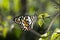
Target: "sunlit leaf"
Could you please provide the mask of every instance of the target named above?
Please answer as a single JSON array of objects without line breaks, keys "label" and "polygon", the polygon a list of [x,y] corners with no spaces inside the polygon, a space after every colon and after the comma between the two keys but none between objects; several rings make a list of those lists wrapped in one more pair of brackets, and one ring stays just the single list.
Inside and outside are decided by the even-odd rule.
[{"label": "sunlit leaf", "polygon": [[49,17],[50,15],[48,13],[44,13],[44,17]]},{"label": "sunlit leaf", "polygon": [[7,16],[7,19],[11,19],[13,17],[11,16]]},{"label": "sunlit leaf", "polygon": [[35,11],[35,10],[34,6],[29,7],[29,10],[28,11],[30,15],[33,15]]},{"label": "sunlit leaf", "polygon": [[45,40],[43,38],[39,38],[39,40]]},{"label": "sunlit leaf", "polygon": [[38,18],[45,18],[51,16],[47,13],[43,13],[39,15]]},{"label": "sunlit leaf", "polygon": [[51,37],[51,40],[57,40],[58,36],[60,40],[60,34],[57,32],[60,32],[60,31],[57,30],[60,30],[56,28]]},{"label": "sunlit leaf", "polygon": [[42,18],[43,13],[42,15],[41,13],[38,17],[38,18]]},{"label": "sunlit leaf", "polygon": [[20,11],[21,5],[20,0],[14,0],[14,10],[16,13],[19,9]]},{"label": "sunlit leaf", "polygon": [[4,28],[3,31],[3,36],[6,37],[8,30],[8,28]]},{"label": "sunlit leaf", "polygon": [[54,33],[53,32],[51,39],[51,40],[55,40],[56,38],[56,37],[60,36],[60,34]]},{"label": "sunlit leaf", "polygon": [[58,28],[56,28],[55,31],[56,33],[60,33],[60,29]]},{"label": "sunlit leaf", "polygon": [[5,28],[6,27],[9,25],[8,22],[9,21],[3,21],[2,24]]},{"label": "sunlit leaf", "polygon": [[41,36],[43,39],[44,37],[47,38],[49,36],[50,32],[50,31],[46,33],[45,33],[42,35]]},{"label": "sunlit leaf", "polygon": [[2,7],[6,9],[9,9],[9,0],[3,0]]},{"label": "sunlit leaf", "polygon": [[3,0],[0,0],[0,8],[2,6]]},{"label": "sunlit leaf", "polygon": [[4,30],[3,29],[2,25],[1,27],[0,25],[0,31]]},{"label": "sunlit leaf", "polygon": [[43,24],[44,23],[42,19],[39,19],[38,22],[39,26],[41,27]]}]

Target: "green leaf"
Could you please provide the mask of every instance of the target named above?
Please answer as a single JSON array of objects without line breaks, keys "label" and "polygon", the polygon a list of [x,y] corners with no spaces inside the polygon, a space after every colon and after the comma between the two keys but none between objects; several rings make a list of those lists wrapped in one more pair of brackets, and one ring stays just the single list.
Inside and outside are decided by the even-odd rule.
[{"label": "green leaf", "polygon": [[0,25],[0,31],[4,30],[3,29],[2,25],[1,27]]},{"label": "green leaf", "polygon": [[9,20],[13,17],[10,15],[6,17],[8,20]]},{"label": "green leaf", "polygon": [[33,15],[35,11],[35,10],[34,6],[29,7],[29,11],[28,9],[29,15]]},{"label": "green leaf", "polygon": [[3,0],[2,3],[2,7],[9,10],[9,0]]},{"label": "green leaf", "polygon": [[39,19],[38,22],[39,26],[41,27],[43,24],[44,23],[42,19]]},{"label": "green leaf", "polygon": [[51,40],[57,40],[59,38],[60,40],[60,34],[57,32],[60,32],[60,30],[56,28],[51,37]]},{"label": "green leaf", "polygon": [[18,25],[16,23],[15,28],[13,31],[14,34],[18,39],[22,33],[22,31]]},{"label": "green leaf", "polygon": [[4,28],[3,31],[3,35],[5,38],[8,31],[8,28]]},{"label": "green leaf", "polygon": [[39,15],[38,18],[45,18],[51,16],[47,13],[43,13]]},{"label": "green leaf", "polygon": [[21,9],[21,1],[19,0],[14,0],[14,3],[13,10],[16,12],[20,11],[18,10]]},{"label": "green leaf", "polygon": [[51,37],[51,40],[55,40],[59,35],[60,37],[60,34],[54,33],[53,33]]},{"label": "green leaf", "polygon": [[19,38],[22,32],[21,30],[16,28],[14,31],[15,36],[18,38]]},{"label": "green leaf", "polygon": [[38,39],[40,40],[44,40],[46,39],[40,38]]},{"label": "green leaf", "polygon": [[50,15],[48,13],[44,13],[44,17],[49,17]]},{"label": "green leaf", "polygon": [[4,27],[8,27],[9,23],[8,25],[8,21],[3,21],[2,24]]}]

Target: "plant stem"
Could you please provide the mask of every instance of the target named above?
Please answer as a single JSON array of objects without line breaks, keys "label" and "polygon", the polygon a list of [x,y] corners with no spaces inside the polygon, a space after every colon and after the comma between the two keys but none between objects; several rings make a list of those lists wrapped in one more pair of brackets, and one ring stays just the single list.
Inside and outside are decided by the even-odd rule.
[{"label": "plant stem", "polygon": [[50,26],[49,24],[48,28],[46,32],[48,32],[52,26],[57,17],[60,15],[60,13],[58,13],[52,20],[50,23]]}]

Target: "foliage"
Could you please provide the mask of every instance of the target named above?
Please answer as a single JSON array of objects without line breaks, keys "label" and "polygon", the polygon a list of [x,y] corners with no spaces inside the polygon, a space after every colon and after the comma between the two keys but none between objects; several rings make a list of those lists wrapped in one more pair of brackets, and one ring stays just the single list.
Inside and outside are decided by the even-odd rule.
[{"label": "foliage", "polygon": [[[22,0],[0,0],[0,40],[4,39],[3,40],[10,40],[11,39],[11,40],[60,40],[60,27],[59,27],[60,18],[59,18],[60,16],[57,17],[55,21],[54,21],[54,24],[52,24],[51,28],[49,30],[47,33],[46,31],[49,28],[50,23],[52,20],[57,14],[60,13],[59,11],[60,9],[59,8],[60,3],[59,0],[24,0],[24,2],[22,2]],[[26,15],[26,14],[30,16],[34,16],[34,15],[37,15],[37,21],[35,23],[33,27],[33,29],[35,32],[32,31],[31,33],[30,31],[23,31],[21,30],[20,25],[17,24],[13,22],[13,18],[17,16],[20,16],[20,15]],[[40,35],[39,34],[41,34],[41,37],[39,37]],[[27,2],[25,3],[25,1]],[[25,6],[23,7],[23,6]],[[27,10],[25,11],[25,10]],[[38,32],[36,33],[36,32]],[[35,33],[33,34],[33,33]],[[26,8],[25,8],[26,7]],[[42,34],[41,33],[42,33]],[[37,36],[36,36],[37,35]],[[38,35],[39,35],[39,36]]]},{"label": "foliage", "polygon": [[[60,31],[58,28],[56,28],[51,37],[51,40],[56,40],[54,39],[59,40],[60,38],[60,33],[59,35]],[[59,34],[58,32],[59,30]]]}]

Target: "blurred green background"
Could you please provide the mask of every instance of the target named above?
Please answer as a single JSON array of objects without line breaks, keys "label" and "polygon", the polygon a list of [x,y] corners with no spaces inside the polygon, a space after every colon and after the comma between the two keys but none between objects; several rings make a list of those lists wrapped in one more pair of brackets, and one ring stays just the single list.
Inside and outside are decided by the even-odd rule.
[{"label": "blurred green background", "polygon": [[[59,10],[60,12],[59,6],[60,8],[60,4],[59,0],[0,0],[0,40],[60,40],[60,30],[59,21],[60,23],[59,19],[60,21],[59,15],[54,22],[54,23],[49,31],[46,33],[44,32],[47,30],[50,23],[54,17],[54,15],[60,13]],[[29,31],[23,31],[20,29],[20,25],[13,23],[13,18],[17,16],[26,15],[33,16],[34,15],[37,14],[37,17],[40,19],[37,19],[36,23],[34,25],[33,29],[37,32],[41,34],[41,36],[46,36],[42,38],[41,38]],[[49,16],[50,16],[49,18],[45,18]],[[42,17],[42,15],[43,15],[43,16]],[[44,18],[44,19],[43,20],[43,18]],[[59,32],[59,33],[58,34],[58,32]]]}]

